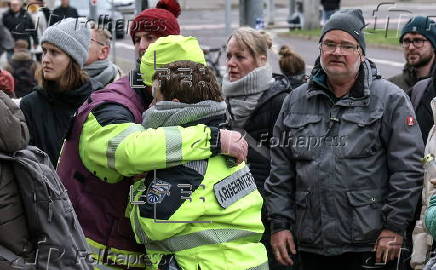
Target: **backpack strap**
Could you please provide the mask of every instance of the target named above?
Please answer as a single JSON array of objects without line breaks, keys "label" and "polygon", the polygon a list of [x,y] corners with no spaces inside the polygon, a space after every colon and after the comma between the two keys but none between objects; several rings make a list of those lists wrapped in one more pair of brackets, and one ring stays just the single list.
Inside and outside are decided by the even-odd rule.
[{"label": "backpack strap", "polygon": [[0,160],[4,160],[13,161],[16,159],[14,157],[1,152],[0,153]]},{"label": "backpack strap", "polygon": [[23,269],[24,267],[25,266],[21,263],[19,263],[20,261],[23,262],[23,258],[22,257],[15,254],[11,251],[0,244],[0,257],[4,258],[7,261],[11,263],[12,266],[12,263],[14,267],[12,268],[18,268]]},{"label": "backpack strap", "polygon": [[431,79],[430,78],[419,81],[419,82],[412,88],[410,96],[411,96],[411,102],[415,111],[420,103],[425,91],[430,83],[431,83]]}]

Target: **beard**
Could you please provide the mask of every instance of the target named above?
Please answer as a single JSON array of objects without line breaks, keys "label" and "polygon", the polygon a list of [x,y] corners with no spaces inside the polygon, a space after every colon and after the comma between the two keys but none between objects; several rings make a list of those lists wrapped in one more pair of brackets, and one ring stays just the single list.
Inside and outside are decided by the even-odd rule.
[{"label": "beard", "polygon": [[412,66],[416,68],[419,68],[428,65],[434,58],[434,54],[428,54],[430,55],[425,55],[421,58],[415,63],[410,63],[410,61],[407,61],[408,65]]}]

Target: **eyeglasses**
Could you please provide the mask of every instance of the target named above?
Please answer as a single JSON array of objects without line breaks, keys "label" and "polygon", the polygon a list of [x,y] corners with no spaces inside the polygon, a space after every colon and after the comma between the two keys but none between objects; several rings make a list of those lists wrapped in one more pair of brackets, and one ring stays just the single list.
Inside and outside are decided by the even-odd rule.
[{"label": "eyeglasses", "polygon": [[328,41],[320,43],[320,49],[325,53],[334,53],[337,49],[339,46],[340,52],[343,55],[350,55],[355,54],[358,49],[359,49],[359,45],[347,44],[348,43],[341,44],[337,44],[333,42],[326,42]]},{"label": "eyeglasses", "polygon": [[405,38],[407,39],[403,39],[401,43],[403,48],[408,48],[412,42],[415,48],[419,48],[423,47],[424,43],[424,42],[428,41],[427,39],[423,39],[419,38],[415,39],[411,39]]},{"label": "eyeglasses", "polygon": [[92,38],[91,37],[91,41],[93,41],[102,46],[106,46],[107,45],[103,43],[96,40]]}]

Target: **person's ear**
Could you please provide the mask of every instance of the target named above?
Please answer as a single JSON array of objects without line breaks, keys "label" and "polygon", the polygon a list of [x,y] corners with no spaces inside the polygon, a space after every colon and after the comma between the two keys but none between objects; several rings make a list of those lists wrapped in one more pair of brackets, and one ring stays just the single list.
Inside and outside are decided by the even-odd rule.
[{"label": "person's ear", "polygon": [[257,64],[258,62],[258,66],[262,66],[266,65],[267,61],[267,56],[265,55],[260,55],[258,58]]},{"label": "person's ear", "polygon": [[109,46],[102,46],[102,48],[100,50],[98,57],[99,60],[104,60],[108,58],[110,51],[110,50]]}]

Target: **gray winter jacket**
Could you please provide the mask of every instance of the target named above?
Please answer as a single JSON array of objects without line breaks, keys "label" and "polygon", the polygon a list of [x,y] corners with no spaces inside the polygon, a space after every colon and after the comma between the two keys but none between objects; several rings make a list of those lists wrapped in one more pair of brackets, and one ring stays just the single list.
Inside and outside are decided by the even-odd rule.
[{"label": "gray winter jacket", "polygon": [[[3,162],[0,165],[0,246],[5,249],[11,251],[16,255],[24,256],[33,250],[30,243],[30,235],[27,227],[27,223],[19,192],[11,165]],[[23,114],[15,103],[4,93],[0,90],[0,152],[10,154],[27,146],[29,139],[29,134]],[[14,269],[10,266],[5,266],[3,257],[0,253],[0,269]]]},{"label": "gray winter jacket", "polygon": [[403,234],[414,215],[423,179],[423,170],[420,162],[424,149],[420,131],[415,119],[415,115],[408,96],[394,84],[380,78],[373,63],[367,60],[361,65],[358,79],[347,96],[337,99],[330,93],[325,82],[326,75],[319,65],[315,65],[310,81],[295,89],[285,100],[274,129],[277,147],[271,147],[272,170],[265,186],[268,213],[272,223],[272,232],[288,229],[292,231],[299,250],[330,256],[337,255],[347,252],[361,252],[372,251],[378,235],[384,228]]}]

